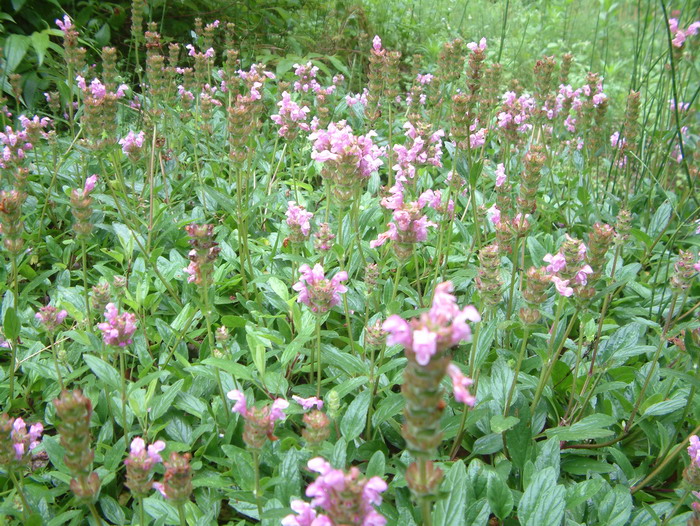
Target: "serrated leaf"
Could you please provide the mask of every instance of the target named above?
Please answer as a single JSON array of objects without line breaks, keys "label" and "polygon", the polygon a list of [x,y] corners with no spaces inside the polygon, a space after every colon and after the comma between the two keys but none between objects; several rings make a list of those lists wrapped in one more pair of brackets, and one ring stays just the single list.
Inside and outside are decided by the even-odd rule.
[{"label": "serrated leaf", "polygon": [[91,370],[99,379],[115,389],[120,389],[121,385],[120,374],[115,368],[98,357],[88,354],[84,354],[83,359]]},{"label": "serrated leaf", "polygon": [[512,416],[504,417],[499,414],[493,416],[490,420],[491,431],[494,433],[502,433],[512,428],[520,422],[519,418]]},{"label": "serrated leaf", "polygon": [[563,518],[566,504],[565,499],[565,488],[556,483],[557,477],[554,468],[549,467],[535,473],[521,498],[518,507],[518,517],[522,526],[559,526]]},{"label": "serrated leaf", "polygon": [[514,506],[514,498],[512,492],[508,487],[505,481],[499,476],[494,476],[489,479],[487,487],[487,498],[492,512],[502,521],[508,517],[512,511]]},{"label": "serrated leaf", "polygon": [[593,414],[570,426],[562,426],[544,431],[548,437],[556,437],[560,441],[575,441],[606,437],[615,433],[613,431],[604,427],[610,426],[616,423],[616,419],[612,417],[602,414]]},{"label": "serrated leaf", "polygon": [[340,425],[340,432],[348,443],[359,437],[366,424],[367,413],[370,401],[370,390],[365,390],[355,397],[349,406],[344,415]]},{"label": "serrated leaf", "polygon": [[171,407],[181,388],[184,383],[184,379],[181,379],[167,387],[163,394],[155,398],[151,405],[151,419],[155,421],[163,415]]},{"label": "serrated leaf", "polygon": [[599,523],[608,526],[624,526],[627,522],[632,512],[632,497],[628,487],[619,484],[614,487],[612,491],[607,493],[598,507],[598,517]]},{"label": "serrated leaf", "polygon": [[466,502],[466,492],[467,476],[465,466],[461,459],[452,465],[446,475],[443,486],[448,494],[436,504],[434,514],[434,522],[436,526],[459,526],[463,524]]}]

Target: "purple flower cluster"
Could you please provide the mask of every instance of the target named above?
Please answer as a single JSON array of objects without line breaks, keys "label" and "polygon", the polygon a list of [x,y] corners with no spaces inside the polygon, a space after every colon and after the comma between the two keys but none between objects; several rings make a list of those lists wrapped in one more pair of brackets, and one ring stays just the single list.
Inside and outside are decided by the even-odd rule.
[{"label": "purple flower cluster", "polygon": [[141,131],[136,134],[131,130],[127,135],[118,142],[122,147],[123,153],[135,161],[139,156],[140,151],[143,146],[145,135],[144,131]]},{"label": "purple flower cluster", "polygon": [[4,133],[0,131],[0,142],[3,146],[2,156],[0,159],[0,167],[8,169],[24,160],[26,156],[26,152],[34,148],[30,140],[29,134],[26,130],[16,131],[8,125]]},{"label": "purple flower cluster", "polygon": [[431,165],[437,167],[442,167],[442,141],[445,134],[441,129],[431,133],[426,130],[416,128],[411,122],[407,122],[402,126],[405,130],[404,134],[411,142],[409,146],[397,144],[392,148],[397,155],[397,164],[393,167],[397,174],[397,179],[410,179],[414,178],[417,167]]},{"label": "purple flower cluster", "polygon": [[[377,239],[370,242],[370,247],[375,248],[384,244],[387,240],[391,240],[401,245],[409,245],[425,241],[428,234],[428,228],[438,226],[428,219],[427,215],[423,214],[422,210],[426,205],[431,207],[438,208],[442,206],[440,192],[423,193],[417,201],[404,203],[404,188],[402,182],[398,181],[390,191],[390,196],[382,200],[382,206],[393,211],[393,220],[387,224],[388,230],[380,234]],[[448,203],[448,210],[451,205]]]},{"label": "purple flower cluster", "polygon": [[696,21],[692,23],[684,30],[679,27],[679,22],[677,18],[671,18],[668,22],[670,31],[672,35],[672,45],[677,48],[682,48],[688,36],[693,36],[697,34],[700,29],[700,21]]},{"label": "purple flower cluster", "polygon": [[396,314],[391,316],[383,323],[383,329],[388,333],[387,345],[401,344],[419,365],[426,366],[437,352],[441,352],[461,342],[471,340],[471,329],[467,322],[479,322],[481,318],[475,307],[470,305],[460,309],[453,294],[453,285],[450,281],[437,284],[431,308],[419,317],[408,322]]},{"label": "purple flower cluster", "polygon": [[136,318],[134,314],[126,312],[119,314],[117,306],[113,303],[109,303],[106,307],[105,314],[106,322],[101,323],[96,326],[102,331],[104,343],[108,345],[123,347],[133,342],[132,336],[136,330]]},{"label": "purple flower cluster", "polygon": [[327,129],[314,132],[308,138],[314,142],[311,156],[313,160],[331,165],[331,170],[335,166],[343,165],[356,168],[355,173],[358,177],[367,178],[382,165],[381,157],[384,151],[373,143],[372,137],[376,136],[376,132],[371,131],[364,135],[354,135],[352,128],[344,120],[336,123],[330,123]]},{"label": "purple flower cluster", "polygon": [[67,310],[62,310],[58,311],[55,306],[49,305],[40,308],[39,312],[35,313],[35,317],[47,332],[53,332],[65,319],[68,315]]},{"label": "purple flower cluster", "polygon": [[301,106],[292,100],[290,94],[285,91],[282,95],[282,99],[277,104],[279,107],[279,113],[271,116],[271,120],[280,127],[277,133],[282,137],[296,135],[297,129],[305,131],[310,131],[310,126],[306,121],[310,112],[309,106]]},{"label": "purple flower cluster", "polygon": [[382,503],[382,494],[387,488],[387,483],[377,476],[366,479],[362,477],[358,469],[354,467],[347,473],[341,470],[335,469],[322,457],[310,459],[307,465],[310,470],[319,474],[316,480],[307,487],[306,496],[312,499],[310,503],[300,500],[292,501],[290,505],[295,514],[289,515],[281,521],[282,526],[327,526],[351,524],[366,526],[384,526],[387,520],[373,508]]},{"label": "purple flower cluster", "polygon": [[311,409],[315,407],[319,410],[323,408],[324,402],[320,399],[316,397],[303,398],[293,394],[292,399],[300,405],[301,405],[303,409],[307,410]]},{"label": "purple flower cluster", "polygon": [[227,397],[231,400],[235,402],[232,408],[232,412],[240,414],[245,420],[243,439],[248,446],[255,449],[260,449],[264,444],[266,439],[273,440],[277,439],[273,434],[276,421],[285,420],[285,416],[284,410],[288,408],[289,402],[281,398],[275,399],[272,403],[261,408],[255,407],[248,408],[246,398],[243,392],[239,390],[232,390],[227,393]]},{"label": "purple flower cluster", "polygon": [[310,234],[310,221],[313,217],[313,213],[306,211],[303,206],[297,206],[295,201],[289,201],[286,213],[286,222],[292,232],[292,241],[297,242],[303,241]]},{"label": "purple flower cluster", "polygon": [[162,463],[163,460],[159,453],[165,449],[166,445],[164,441],[159,440],[146,447],[145,441],[140,437],[135,437],[132,441],[130,447],[130,454],[124,461],[125,465],[138,465],[146,470],[150,470],[156,463]]},{"label": "purple flower cluster", "polygon": [[689,445],[687,449],[692,464],[693,464],[700,469],[700,438],[696,435],[692,435],[689,440]]},{"label": "purple flower cluster", "polygon": [[126,84],[121,84],[114,93],[108,93],[106,88],[102,82],[95,77],[88,86],[84,77],[78,75],[76,78],[77,85],[88,99],[95,103],[99,102],[108,97],[118,99],[123,98],[128,87]]},{"label": "purple flower cluster", "polygon": [[19,462],[23,460],[27,454],[39,445],[44,428],[41,423],[37,423],[30,426],[29,431],[27,431],[27,426],[22,418],[17,418],[12,423],[11,439],[15,455],[15,460]]},{"label": "purple flower cluster", "polygon": [[567,235],[565,244],[569,245],[574,250],[569,249],[572,253],[567,257],[563,249],[554,255],[547,253],[543,259],[547,264],[546,271],[551,274],[550,279],[555,285],[557,291],[561,296],[569,297],[574,294],[574,289],[571,285],[578,286],[585,286],[588,282],[588,276],[594,273],[590,265],[585,263],[587,248],[583,242],[572,238]]},{"label": "purple flower cluster", "polygon": [[292,288],[299,293],[298,302],[303,303],[309,307],[313,313],[320,315],[328,311],[340,303],[340,294],[348,291],[347,287],[341,283],[348,280],[348,276],[347,272],[343,271],[338,272],[332,279],[326,279],[324,269],[320,264],[316,264],[312,269],[309,265],[305,264],[300,267],[300,279]]}]

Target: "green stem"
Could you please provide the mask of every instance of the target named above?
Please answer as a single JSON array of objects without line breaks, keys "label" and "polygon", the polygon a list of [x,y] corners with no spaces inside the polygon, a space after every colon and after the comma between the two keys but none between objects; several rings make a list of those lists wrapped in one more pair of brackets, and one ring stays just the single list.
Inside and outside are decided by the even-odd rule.
[{"label": "green stem", "polygon": [[564,297],[561,297],[558,303],[554,321],[552,326],[550,339],[548,347],[548,352],[549,360],[543,367],[533,401],[531,405],[531,414],[533,414],[536,408],[549,376],[548,372],[552,366],[555,360],[552,354],[557,333],[559,323],[564,304]]},{"label": "green stem", "polygon": [[671,518],[675,515],[679,508],[683,505],[691,490],[686,488],[683,494],[674,507],[659,526],[664,526],[668,524]]},{"label": "green stem", "polygon": [[666,340],[666,335],[668,331],[678,297],[678,292],[674,292],[668,314],[666,323],[663,331],[659,338],[659,342],[650,367],[641,390],[635,402],[635,404],[625,427],[625,433],[629,432],[633,424],[635,418],[655,370]]},{"label": "green stem", "polygon": [[[215,348],[215,342],[212,329],[211,317],[210,316],[211,307],[209,295],[209,280],[205,279],[201,287],[202,300],[204,307],[204,312],[210,356],[212,354]],[[223,387],[219,368],[216,366],[216,373],[217,385],[222,401],[222,407],[226,410],[228,415],[226,396]]]},{"label": "green stem", "polygon": [[260,465],[259,452],[254,450],[252,453],[254,466],[255,484],[254,494],[259,516],[260,523],[262,521],[262,497],[260,485]]},{"label": "green stem", "polygon": [[398,287],[401,275],[402,268],[403,266],[401,265],[397,267],[394,279],[391,299],[390,303],[394,303],[393,302],[396,298],[397,293],[398,291]]},{"label": "green stem", "polygon": [[93,329],[90,303],[88,285],[88,280],[87,275],[88,271],[87,266],[87,253],[85,240],[81,238],[81,254],[82,266],[83,288],[84,301],[85,301],[87,328],[92,333]]},{"label": "green stem", "polygon": [[140,526],[146,526],[145,509],[143,501],[143,498],[140,497],[138,500],[139,502],[140,522]]},{"label": "green stem", "polygon": [[[421,511],[423,522],[423,526],[432,526],[432,505],[430,497],[421,497]],[[421,478],[422,486],[428,486],[427,464],[427,460],[421,456],[418,459],[419,471]]]},{"label": "green stem", "polygon": [[515,242],[512,253],[513,255],[512,268],[511,275],[511,279],[509,287],[509,295],[507,308],[506,315],[506,320],[510,320],[512,314],[514,301],[514,288],[515,284],[518,265],[518,249],[520,238],[521,237],[517,236]]},{"label": "green stem", "polygon": [[511,384],[504,408],[503,416],[507,417],[510,406],[517,384],[519,374],[526,351],[527,344],[530,331],[530,327],[526,326],[517,362],[513,380]]},{"label": "green stem", "polygon": [[51,331],[49,334],[49,341],[55,367],[60,388],[61,392],[65,389],[60,369],[58,359],[55,347],[55,340],[54,336]]},{"label": "green stem", "polygon": [[10,375],[9,382],[8,407],[11,406],[14,399],[14,390],[15,374],[16,362],[17,342],[10,339],[9,343],[11,347],[10,366],[9,375]]},{"label": "green stem", "polygon": [[123,427],[125,442],[128,442],[128,431],[127,416],[126,401],[127,397],[126,394],[127,390],[126,386],[125,365],[125,349],[120,347],[119,352],[120,369],[121,383],[121,394]]},{"label": "green stem", "polygon": [[94,503],[90,502],[88,506],[92,514],[98,525],[98,526],[102,526],[103,522],[96,508]]},{"label": "green stem", "polygon": [[316,316],[316,343],[317,365],[317,391],[316,395],[319,399],[321,395],[322,371],[321,346],[320,326],[321,322],[319,316]]},{"label": "green stem", "polygon": [[28,520],[28,513],[30,509],[31,509],[29,505],[22,487],[21,478],[18,480],[13,470],[9,469],[9,474],[15,488],[21,499],[23,508],[23,517],[25,524]]},{"label": "green stem", "polygon": [[187,522],[186,520],[184,507],[184,503],[180,502],[178,502],[177,506],[180,525],[181,526],[187,526]]}]

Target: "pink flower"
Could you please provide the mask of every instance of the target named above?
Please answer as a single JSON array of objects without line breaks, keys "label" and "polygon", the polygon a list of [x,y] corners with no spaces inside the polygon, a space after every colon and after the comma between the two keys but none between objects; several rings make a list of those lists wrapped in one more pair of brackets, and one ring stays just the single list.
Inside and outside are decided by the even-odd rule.
[{"label": "pink flower", "polygon": [[311,409],[315,407],[319,410],[323,408],[324,402],[320,399],[316,397],[303,398],[293,394],[292,399],[302,406],[303,409],[307,410]]},{"label": "pink flower", "polygon": [[577,284],[583,285],[587,284],[588,275],[592,274],[593,271],[590,265],[586,264],[578,271],[574,279]]},{"label": "pink flower", "polygon": [[[349,124],[348,126],[344,120],[337,123],[330,123],[326,130],[319,130],[311,134],[309,138],[313,143],[311,158],[316,161],[323,163],[329,163],[331,170],[348,172],[348,168],[354,168],[357,176],[361,179],[367,178],[381,166],[382,162],[380,158],[383,154],[383,150],[374,144],[372,140],[376,133],[371,131],[364,135],[355,136]],[[334,174],[331,178],[338,178],[342,174]],[[345,175],[343,181],[347,185],[345,180],[349,176]]]},{"label": "pink flower", "polygon": [[456,400],[469,406],[474,407],[476,400],[474,396],[469,392],[468,387],[474,383],[470,378],[466,377],[456,365],[451,363],[448,367],[447,371],[452,380],[454,395]]},{"label": "pink flower", "polygon": [[305,303],[315,314],[322,314],[328,311],[336,305],[340,303],[340,294],[347,292],[347,288],[340,282],[347,281],[348,277],[347,272],[343,271],[338,272],[331,280],[326,279],[323,267],[319,263],[312,268],[305,264],[300,267],[300,279],[292,288],[299,293],[298,302]]},{"label": "pink flower", "polygon": [[303,238],[308,236],[310,232],[310,221],[313,217],[313,213],[306,211],[303,207],[297,206],[294,201],[288,201],[288,208],[286,212],[286,221],[293,233],[300,234],[295,237],[299,238],[292,241],[303,241]]},{"label": "pink flower", "polygon": [[557,292],[561,295],[566,297],[570,297],[573,293],[573,288],[569,287],[569,280],[562,279],[557,276],[551,276],[551,280],[555,285]]},{"label": "pink flower", "polygon": [[[382,500],[381,494],[387,489],[386,483],[378,477],[364,478],[357,468],[353,467],[347,472],[334,468],[321,457],[310,459],[307,465],[310,470],[320,475],[306,488],[306,496],[312,499],[310,504],[300,501],[292,501],[291,506],[296,515],[289,515],[282,520],[282,526],[331,526],[335,524],[348,524],[350,510],[352,510],[352,524],[367,526],[384,526],[387,520],[375,510],[373,506],[381,504]],[[317,514],[320,510],[324,514]]]},{"label": "pink flower", "polygon": [[277,103],[280,109],[279,113],[271,116],[271,120],[281,127],[277,133],[284,138],[290,131],[296,132],[297,128],[308,132],[310,129],[309,125],[306,121],[310,110],[308,106],[299,106],[296,102],[292,101],[289,93],[285,91],[282,95],[282,100]]},{"label": "pink flower", "polygon": [[155,464],[164,462],[159,453],[163,451],[166,446],[164,441],[159,440],[146,447],[145,441],[140,437],[135,437],[130,444],[130,454],[124,462],[127,466],[133,467],[137,466],[141,470],[146,471],[150,471]]},{"label": "pink flower", "polygon": [[55,23],[59,29],[65,33],[68,33],[73,27],[72,21],[70,17],[68,15],[64,15],[63,20],[57,19],[56,18]]},{"label": "pink flower", "polygon": [[390,315],[382,326],[383,330],[388,333],[386,342],[388,346],[400,344],[406,347],[410,346],[412,338],[410,325],[402,318],[397,315]]},{"label": "pink flower", "polygon": [[114,303],[108,303],[104,314],[107,321],[96,325],[102,331],[104,344],[124,347],[133,342],[132,337],[137,328],[135,324],[136,320],[135,315],[127,312],[119,314],[117,307]]},{"label": "pink flower", "polygon": [[127,135],[119,141],[119,144],[122,145],[122,149],[123,153],[131,158],[136,158],[138,155],[140,150],[143,146],[145,135],[144,131],[140,131],[137,135],[133,131],[129,131]]},{"label": "pink flower", "polygon": [[430,310],[409,323],[396,315],[389,316],[382,326],[383,330],[388,333],[387,340],[387,345],[401,344],[409,351],[409,355],[414,357],[418,365],[427,365],[434,354],[465,341],[471,341],[471,329],[466,321],[477,322],[482,319],[476,309],[472,306],[467,306],[460,310],[457,304],[456,299],[452,294],[453,288],[451,282],[437,284]]},{"label": "pink flower", "polygon": [[234,406],[232,408],[232,412],[237,413],[244,417],[248,415],[245,395],[239,390],[232,390],[227,393],[227,397],[235,402]]},{"label": "pink flower", "polygon": [[431,74],[426,74],[424,75],[418,74],[416,79],[418,83],[423,85],[430,84],[434,78],[435,77]]},{"label": "pink flower", "polygon": [[487,211],[487,215],[490,221],[495,225],[499,225],[499,224],[501,220],[501,213],[496,204],[493,204]]},{"label": "pink flower", "polygon": [[478,44],[475,42],[468,43],[466,47],[471,51],[473,52],[477,50],[483,51],[486,50],[487,46],[487,42],[486,38],[482,38]]},{"label": "pink flower", "polygon": [[58,311],[55,307],[48,305],[50,306],[41,307],[39,312],[35,313],[35,318],[42,324],[45,330],[52,331],[56,329],[65,319],[68,315],[67,311],[65,310]]},{"label": "pink flower", "polygon": [[544,256],[543,260],[549,264],[546,268],[547,272],[556,273],[561,271],[566,268],[567,261],[562,253],[558,253],[553,256],[549,253]]},{"label": "pink flower", "polygon": [[284,420],[285,417],[284,410],[288,408],[289,404],[286,400],[279,398],[275,399],[270,407],[269,415],[269,419],[270,423],[280,420]]},{"label": "pink flower", "polygon": [[93,174],[93,175],[87,178],[83,189],[83,196],[85,196],[91,192],[95,187],[98,177],[97,175]]},{"label": "pink flower", "polygon": [[697,435],[692,435],[689,440],[690,445],[687,449],[691,462],[695,464],[698,467],[700,467],[700,440]]},{"label": "pink flower", "polygon": [[505,171],[505,168],[503,163],[499,163],[497,166],[496,173],[496,179],[495,186],[497,187],[501,187],[505,182],[507,178]]},{"label": "pink flower", "polygon": [[382,42],[381,38],[377,35],[375,35],[373,39],[373,47],[374,51],[378,54],[382,52]]},{"label": "pink flower", "polygon": [[424,366],[428,364],[431,358],[437,351],[437,335],[426,328],[422,328],[413,332],[413,350],[415,354],[417,363]]}]

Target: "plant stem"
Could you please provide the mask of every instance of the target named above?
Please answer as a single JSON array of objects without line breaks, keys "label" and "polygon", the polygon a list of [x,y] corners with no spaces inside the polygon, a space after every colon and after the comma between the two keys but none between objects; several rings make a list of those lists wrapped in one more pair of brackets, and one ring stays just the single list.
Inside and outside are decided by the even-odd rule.
[{"label": "plant stem", "polygon": [[179,518],[180,526],[187,526],[187,523],[185,515],[184,507],[184,503],[180,502],[177,505],[178,512]]},{"label": "plant stem", "polygon": [[554,342],[556,338],[559,322],[564,304],[564,297],[562,296],[559,300],[553,324],[552,326],[550,339],[548,347],[548,353],[549,359],[547,364],[543,364],[543,367],[531,407],[531,414],[533,414],[546,384],[549,374],[548,374],[556,360],[552,353],[554,346]]},{"label": "plant stem", "polygon": [[316,316],[316,343],[317,365],[317,392],[316,396],[320,398],[322,378],[322,374],[321,343],[320,328],[321,322],[319,316]]},{"label": "plant stem", "polygon": [[138,500],[139,504],[140,518],[140,526],[146,526],[145,510],[144,506],[143,499],[141,496]]},{"label": "plant stem", "polygon": [[83,292],[85,304],[86,312],[87,327],[89,332],[93,333],[91,310],[89,296],[87,273],[87,253],[85,240],[81,238],[81,253],[83,281]]},{"label": "plant stem", "polygon": [[22,487],[21,478],[18,480],[13,470],[11,468],[8,472],[15,488],[21,499],[23,508],[23,518],[26,523],[28,519],[28,511],[31,510]]},{"label": "plant stem", "polygon": [[[423,526],[432,526],[432,505],[430,497],[421,497],[421,511],[423,522]],[[422,486],[428,486],[427,464],[427,460],[421,456],[418,459],[419,470]]]},{"label": "plant stem", "polygon": [[255,480],[255,485],[254,494],[258,511],[259,517],[260,522],[262,522],[262,512],[263,514],[262,505],[261,495],[260,480],[260,465],[259,452],[254,450],[252,453],[253,457]]},{"label": "plant stem", "polygon": [[62,377],[59,366],[58,359],[55,347],[55,340],[53,332],[49,332],[49,341],[54,363],[61,392],[64,390],[64,385]]},{"label": "plant stem", "polygon": [[670,322],[672,318],[678,296],[678,292],[674,292],[668,314],[666,323],[662,333],[659,337],[659,342],[650,367],[641,390],[637,397],[632,411],[623,432],[628,433],[632,426],[635,418],[650,382],[661,354],[664,348],[664,344],[666,341],[666,335],[670,326]]},{"label": "plant stem", "polygon": [[526,351],[527,344],[530,331],[529,324],[525,329],[516,367],[513,380],[510,387],[504,408],[503,416],[507,417],[510,406],[517,384],[519,374]]},{"label": "plant stem", "polygon": [[119,348],[120,373],[121,379],[121,394],[123,427],[125,442],[128,442],[128,426],[127,421],[126,398],[127,398],[126,393],[127,389],[126,386],[125,363],[125,348]]},{"label": "plant stem", "polygon": [[102,526],[103,522],[96,508],[94,503],[90,502],[88,506],[92,514],[98,525],[98,526]]}]

